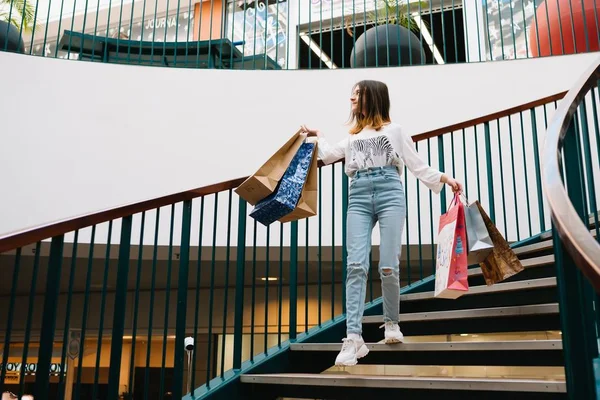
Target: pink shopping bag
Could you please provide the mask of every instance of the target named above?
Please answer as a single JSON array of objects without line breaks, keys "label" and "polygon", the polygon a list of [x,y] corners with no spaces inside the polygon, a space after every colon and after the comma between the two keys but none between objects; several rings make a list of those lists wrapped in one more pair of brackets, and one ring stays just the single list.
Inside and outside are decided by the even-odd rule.
[{"label": "pink shopping bag", "polygon": [[440,298],[456,299],[468,291],[468,276],[466,224],[464,207],[457,194],[454,198],[447,213],[440,216],[436,262],[435,289],[434,296]]}]

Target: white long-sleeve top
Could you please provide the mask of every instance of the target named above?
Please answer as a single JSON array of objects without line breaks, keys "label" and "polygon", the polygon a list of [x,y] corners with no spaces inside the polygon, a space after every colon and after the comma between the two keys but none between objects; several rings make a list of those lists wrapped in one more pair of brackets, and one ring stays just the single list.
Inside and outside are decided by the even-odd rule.
[{"label": "white long-sleeve top", "polygon": [[405,134],[398,124],[390,123],[377,131],[373,129],[364,129],[358,134],[350,135],[345,139],[334,145],[330,145],[325,138],[321,136],[318,141],[318,149],[319,157],[326,165],[345,158],[346,162],[345,171],[349,177],[353,177],[356,171],[372,167],[379,167],[391,165],[396,167],[401,175],[405,164],[409,170],[433,192],[438,193],[442,190],[443,185],[441,181],[442,173],[428,165],[420,156],[416,150],[412,139],[409,135]]}]

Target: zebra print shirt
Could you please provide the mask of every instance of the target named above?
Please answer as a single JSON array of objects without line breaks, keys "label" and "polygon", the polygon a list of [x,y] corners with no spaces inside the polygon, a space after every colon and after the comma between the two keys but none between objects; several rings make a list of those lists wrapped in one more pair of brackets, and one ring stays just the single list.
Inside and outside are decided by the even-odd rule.
[{"label": "zebra print shirt", "polygon": [[355,135],[350,135],[345,139],[334,145],[330,145],[324,137],[320,137],[318,143],[319,158],[326,164],[332,163],[342,158],[346,158],[346,174],[350,177],[354,176],[356,171],[372,167],[378,167],[392,165],[397,167],[401,175],[405,166],[430,189],[436,193],[440,192],[444,184],[440,182],[442,173],[428,165],[420,156],[416,150],[411,137],[403,132],[399,125],[392,123],[377,131],[370,129],[366,129]]}]

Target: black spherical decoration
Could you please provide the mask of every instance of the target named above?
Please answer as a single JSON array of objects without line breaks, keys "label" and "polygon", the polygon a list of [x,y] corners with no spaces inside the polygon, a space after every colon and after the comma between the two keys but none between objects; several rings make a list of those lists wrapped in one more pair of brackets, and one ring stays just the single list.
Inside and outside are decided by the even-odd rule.
[{"label": "black spherical decoration", "polygon": [[5,51],[23,53],[24,51],[24,44],[18,28],[4,21],[0,21],[0,51]]},{"label": "black spherical decoration", "polygon": [[[422,54],[422,44],[418,36],[406,28],[395,24],[386,24],[370,28],[357,38],[356,42],[352,51],[350,61],[351,67],[399,66],[412,65],[418,65],[422,64],[424,54]],[[389,65],[388,62],[388,53],[389,55]]]}]

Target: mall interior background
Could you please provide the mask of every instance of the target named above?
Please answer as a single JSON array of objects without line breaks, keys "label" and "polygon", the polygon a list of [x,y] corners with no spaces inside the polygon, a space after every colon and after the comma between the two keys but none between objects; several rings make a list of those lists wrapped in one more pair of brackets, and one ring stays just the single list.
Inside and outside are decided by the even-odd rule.
[{"label": "mall interior background", "polygon": [[[159,55],[165,43],[185,43],[228,39],[244,57],[260,56],[271,59],[274,69],[327,69],[350,68],[352,49],[361,33],[382,22],[372,15],[379,3],[372,0],[291,0],[253,1],[195,0],[165,1],[161,0],[113,1],[54,0],[37,2],[37,23],[32,30],[24,30],[25,52],[36,56],[77,60],[80,56],[64,38],[65,31],[89,34],[93,37],[114,39],[130,46],[144,42]],[[74,383],[80,398],[91,398],[94,385],[101,399],[107,378],[114,293],[116,246],[80,244],[73,257],[64,260],[60,299],[56,348],[52,361],[56,372],[50,380],[54,391],[64,381]],[[421,39],[425,65],[499,60],[532,57],[532,49],[528,36],[535,19],[534,10],[543,0],[485,0],[478,2],[456,0],[432,0],[405,4],[418,21],[414,33]],[[169,261],[167,246],[159,246],[160,258],[153,263],[153,246],[145,246],[141,252],[132,251],[132,270],[142,265],[141,274],[132,276],[129,287],[121,389],[122,393],[138,393],[150,384],[152,396],[162,396],[172,374],[174,333],[166,327],[173,326],[176,286],[171,285],[170,276],[177,276],[177,266]],[[205,247],[190,277],[188,313],[197,317],[187,327],[199,334],[195,354],[195,387],[231,368],[232,323],[235,274],[227,277],[223,274],[236,251],[233,245],[230,249],[221,248],[211,258],[210,247]],[[269,249],[261,246],[247,268],[255,271],[255,277],[247,277],[246,293],[256,306],[246,310],[244,357],[259,353],[286,340],[289,323],[287,277],[289,248],[282,246]],[[17,388],[22,360],[27,363],[25,385],[30,388],[35,377],[36,354],[42,317],[44,269],[39,267],[48,263],[49,243],[42,243],[38,246],[24,248],[17,292],[17,307],[5,381],[6,389]],[[327,267],[300,259],[299,324],[312,327],[341,313],[342,278],[333,270],[341,268],[341,246],[323,249],[322,260]],[[423,254],[419,261],[403,262],[426,277],[432,273],[431,244],[403,251]],[[375,262],[367,296],[372,299],[381,296]],[[210,286],[221,287],[214,294],[212,320],[204,307],[210,301],[207,290],[197,297],[201,287]],[[0,280],[0,302],[7,304],[13,277]],[[183,52],[178,66],[198,68],[197,54]],[[15,254],[0,255],[0,266],[14,264]],[[118,60],[136,65],[136,53],[129,51]],[[149,64],[164,67],[164,60],[152,54]],[[318,251],[311,247],[300,249],[300,254]],[[256,69],[252,62],[242,64],[243,69]],[[7,321],[6,310],[0,310],[0,321]],[[403,285],[410,283],[406,274],[400,278]],[[74,250],[72,246],[66,246],[65,255]],[[197,254],[202,247],[194,247],[192,253]],[[448,340],[466,340],[470,338],[444,338]],[[76,398],[71,391],[65,398]],[[555,337],[557,333],[549,332],[547,337]],[[62,338],[68,345],[65,353]],[[372,258],[378,260],[376,248]],[[251,330],[255,339],[249,342]],[[167,66],[177,67],[177,61]]]}]

